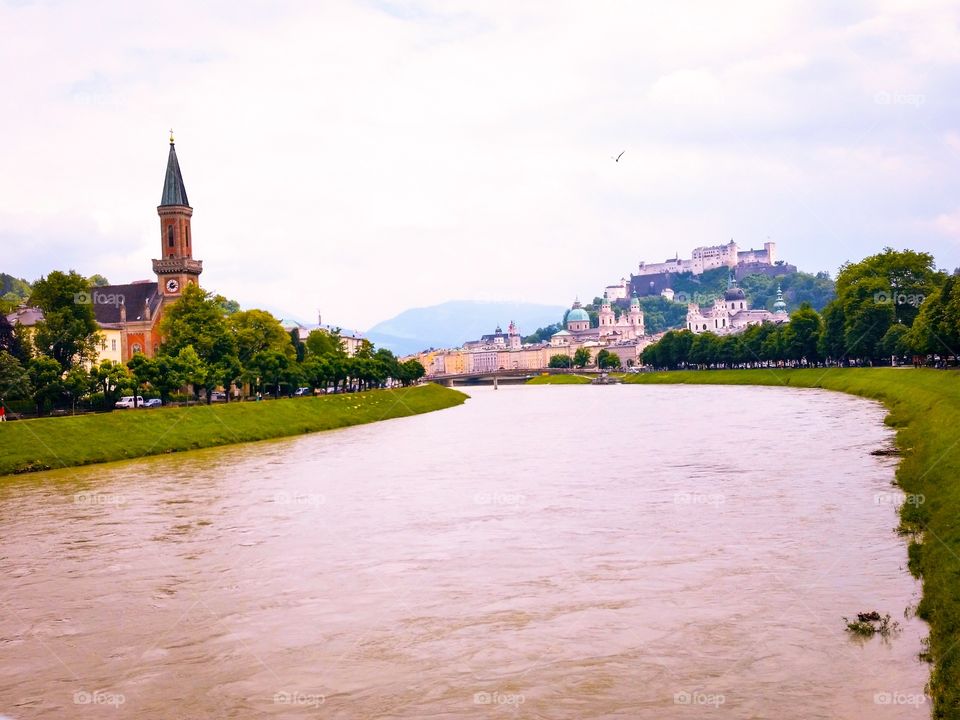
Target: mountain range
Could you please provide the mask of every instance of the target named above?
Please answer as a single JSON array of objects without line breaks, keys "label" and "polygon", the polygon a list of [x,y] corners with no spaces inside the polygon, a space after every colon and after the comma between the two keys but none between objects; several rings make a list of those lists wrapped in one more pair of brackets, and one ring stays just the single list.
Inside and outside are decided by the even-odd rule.
[{"label": "mountain range", "polygon": [[563,318],[566,307],[518,302],[450,301],[436,305],[407,310],[370,328],[364,335],[378,347],[384,347],[401,356],[430,348],[456,347],[467,341],[477,339],[482,335],[492,333],[498,325],[505,331],[511,320],[517,325],[522,335],[529,335],[539,328],[558,322]]}]

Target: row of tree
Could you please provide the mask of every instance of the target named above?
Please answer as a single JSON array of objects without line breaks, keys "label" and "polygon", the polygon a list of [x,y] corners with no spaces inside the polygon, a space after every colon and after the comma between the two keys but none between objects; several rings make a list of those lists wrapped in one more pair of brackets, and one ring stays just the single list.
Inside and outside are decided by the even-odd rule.
[{"label": "row of tree", "polygon": [[643,363],[662,368],[696,366],[733,366],[784,361],[803,364],[826,363],[848,364],[886,362],[892,357],[925,356],[956,357],[960,342],[960,277],[936,270],[932,255],[908,250],[898,251],[886,247],[883,252],[842,267],[836,282],[836,297],[819,313],[806,303],[793,313],[788,324],[766,323],[752,326],[737,335],[694,334],[688,330],[667,332],[659,342],[644,349]]},{"label": "row of tree", "polygon": [[[591,364],[592,356],[588,348],[578,348],[573,355],[557,354],[551,356],[548,363],[549,368],[583,368]],[[621,361],[618,355],[604,348],[598,352],[595,362],[597,367],[601,369],[615,369],[621,367]]]},{"label": "row of tree", "polygon": [[76,301],[91,289],[90,280],[74,273],[53,272],[33,284],[29,304],[42,310],[44,318],[29,332],[13,326],[0,314],[0,399],[32,399],[39,415],[50,405],[67,405],[73,409],[85,397],[95,406],[110,408],[122,394],[154,396],[167,400],[184,388],[191,390],[195,399],[203,395],[208,402],[215,390],[236,388],[245,393],[290,394],[297,387],[338,391],[368,389],[391,384],[407,385],[421,379],[426,372],[417,361],[400,362],[388,349],[376,349],[367,341],[362,341],[354,354],[348,356],[339,333],[315,330],[303,341],[296,330],[288,333],[270,313],[260,310],[239,311],[235,303],[188,285],[180,299],[166,310],[160,326],[164,340],[154,358],[138,353],[124,365],[107,360],[96,362],[103,339],[90,304]]}]

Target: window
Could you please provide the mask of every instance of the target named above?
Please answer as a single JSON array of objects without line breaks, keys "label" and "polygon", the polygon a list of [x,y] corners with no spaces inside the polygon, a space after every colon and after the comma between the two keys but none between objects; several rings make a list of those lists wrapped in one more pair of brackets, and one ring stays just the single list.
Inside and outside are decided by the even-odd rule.
[{"label": "window", "polygon": [[140,344],[135,342],[132,346],[132,354],[136,354],[142,352],[142,348]]},{"label": "window", "polygon": [[116,339],[112,339],[111,342],[111,350],[115,352],[117,349],[117,343]]},{"label": "window", "polygon": [[174,232],[173,225],[169,224],[167,227],[167,237],[168,247],[174,247]]},{"label": "window", "polygon": [[185,224],[184,230],[185,242],[188,247],[189,247],[190,239],[190,229],[189,224]]}]

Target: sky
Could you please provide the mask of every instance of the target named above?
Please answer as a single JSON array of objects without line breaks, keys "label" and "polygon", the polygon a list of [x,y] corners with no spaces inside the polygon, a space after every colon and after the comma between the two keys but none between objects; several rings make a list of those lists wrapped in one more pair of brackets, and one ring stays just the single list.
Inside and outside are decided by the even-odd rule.
[{"label": "sky", "polygon": [[159,204],[171,126],[192,207],[194,252],[204,262],[203,287],[280,315],[365,329],[408,308],[462,298],[569,304],[575,296],[591,298],[637,266],[733,239],[744,249],[775,240],[780,257],[808,271],[830,271],[888,246],[927,250],[949,271],[960,264],[960,4],[953,2],[567,2],[563,0],[231,2],[0,1],[3,161],[0,176],[0,270],[30,280],[57,268],[103,274],[116,284],[151,278],[150,260],[160,252]]}]

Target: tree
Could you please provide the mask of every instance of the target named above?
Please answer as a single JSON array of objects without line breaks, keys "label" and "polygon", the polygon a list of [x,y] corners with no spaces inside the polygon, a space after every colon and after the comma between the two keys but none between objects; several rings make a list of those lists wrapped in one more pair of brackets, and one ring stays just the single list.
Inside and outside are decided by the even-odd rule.
[{"label": "tree", "polygon": [[818,343],[818,352],[821,356],[835,361],[839,361],[846,356],[845,331],[846,319],[842,304],[838,299],[825,306],[822,317],[823,327]]},{"label": "tree", "polygon": [[589,349],[582,347],[576,350],[573,357],[573,364],[575,367],[582,368],[591,362],[591,355]]},{"label": "tree", "polygon": [[44,319],[37,323],[32,340],[37,351],[57,361],[63,371],[96,357],[96,349],[101,339],[91,301],[91,289],[87,280],[73,271],[66,273],[54,271],[34,284],[29,303],[43,311]]},{"label": "tree", "polygon": [[410,359],[400,365],[400,377],[398,378],[405,387],[417,382],[426,375],[426,370],[420,362],[414,359]]},{"label": "tree", "polygon": [[92,288],[109,286],[111,284],[108,279],[104,276],[100,274],[93,274],[88,278],[88,282]]},{"label": "tree", "polygon": [[120,389],[130,380],[127,368],[123,365],[107,359],[101,362],[99,366],[94,367],[90,374],[95,388],[103,394],[105,407],[112,410],[119,395]]},{"label": "tree", "polygon": [[338,330],[330,332],[321,329],[317,329],[310,332],[305,342],[307,353],[314,356],[331,355],[346,356],[341,337]]},{"label": "tree", "polygon": [[621,359],[617,354],[609,352],[606,348],[600,350],[597,357],[597,364],[600,369],[615,369],[621,367]]},{"label": "tree", "polygon": [[548,365],[551,368],[571,368],[574,362],[570,356],[563,354],[555,354],[550,357]]},{"label": "tree", "polygon": [[785,358],[799,361],[816,362],[819,358],[818,348],[821,334],[823,330],[823,321],[819,314],[807,303],[803,303],[800,307],[790,315],[790,322],[783,330],[785,354]]},{"label": "tree", "polygon": [[236,355],[241,364],[246,364],[257,353],[267,350],[271,350],[283,353],[289,358],[296,358],[296,352],[290,337],[275,317],[266,311],[255,309],[235,312],[227,318],[227,325],[233,335],[236,349]]},{"label": "tree", "polygon": [[934,354],[943,356],[960,355],[960,277],[955,275],[947,278],[942,287],[932,293],[923,302],[919,313],[910,330],[906,341],[912,351],[922,354]]},{"label": "tree", "polygon": [[194,285],[187,285],[178,301],[167,310],[161,324],[161,330],[165,339],[160,352],[169,355],[179,355],[189,347],[202,367],[197,367],[193,357],[188,352],[186,368],[197,398],[201,389],[205,391],[209,402],[211,392],[222,383],[227,376],[239,376],[236,341],[221,307],[209,293]]},{"label": "tree", "polygon": [[195,399],[199,398],[199,393],[206,383],[208,375],[208,366],[191,345],[187,345],[177,353],[176,358],[183,383],[191,385]]},{"label": "tree", "polygon": [[134,381],[134,407],[137,408],[137,396],[140,395],[141,388],[153,383],[159,375],[157,362],[141,353],[137,353],[127,362],[127,366]]},{"label": "tree", "polygon": [[237,301],[228,299],[222,295],[218,294],[213,297],[214,302],[220,307],[224,315],[227,316],[233,315],[241,310],[241,306]]},{"label": "tree", "polygon": [[7,352],[22,362],[29,361],[29,344],[24,342],[17,331],[4,314],[0,311],[0,352]]},{"label": "tree", "polygon": [[42,415],[45,405],[49,402],[53,402],[63,392],[62,379],[62,369],[59,363],[52,358],[42,355],[31,360],[27,369],[31,385],[33,389],[33,399],[36,406],[38,416]]},{"label": "tree", "polygon": [[94,386],[94,380],[84,366],[74,366],[67,372],[62,381],[62,386],[63,392],[67,394],[70,399],[71,407],[71,414],[75,414],[76,404],[77,400],[82,398],[90,392]]},{"label": "tree", "polygon": [[0,405],[4,398],[14,399],[31,397],[33,392],[29,374],[16,357],[4,350],[0,350]]}]

